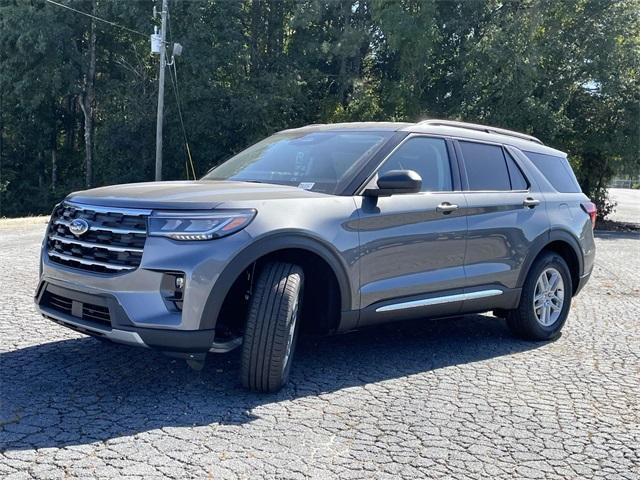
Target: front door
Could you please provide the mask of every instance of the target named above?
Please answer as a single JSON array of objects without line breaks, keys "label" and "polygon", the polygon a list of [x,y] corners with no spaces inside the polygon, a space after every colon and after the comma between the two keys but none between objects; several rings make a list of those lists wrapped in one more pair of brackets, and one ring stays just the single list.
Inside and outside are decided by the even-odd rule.
[{"label": "front door", "polygon": [[[467,228],[465,196],[461,190],[457,165],[451,161],[451,144],[442,138],[413,135],[404,140],[390,155],[378,170],[379,175],[391,170],[415,170],[423,180],[421,193],[401,194],[380,198],[358,197],[359,207],[358,229],[360,238],[360,279],[361,325],[390,320],[433,315],[455,314],[460,310],[465,283],[464,261]],[[375,183],[376,175],[370,182]]]}]

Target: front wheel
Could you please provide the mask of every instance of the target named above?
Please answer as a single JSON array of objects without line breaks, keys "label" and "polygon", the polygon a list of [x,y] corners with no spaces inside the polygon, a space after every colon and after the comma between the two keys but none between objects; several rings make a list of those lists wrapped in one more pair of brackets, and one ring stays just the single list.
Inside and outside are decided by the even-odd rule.
[{"label": "front wheel", "polygon": [[534,263],[529,272],[523,288],[519,305],[517,309],[509,311],[506,316],[508,326],[516,335],[528,340],[536,340],[541,341],[554,339],[558,337],[565,323],[570,309],[572,288],[571,278],[568,266],[562,257],[552,252],[545,252]]},{"label": "front wheel", "polygon": [[287,382],[298,332],[298,319],[301,305],[304,277],[302,269],[297,265],[281,262],[272,262],[265,265],[258,277],[249,307],[243,344],[241,368],[241,379],[244,387],[254,391],[265,392],[276,392]]}]

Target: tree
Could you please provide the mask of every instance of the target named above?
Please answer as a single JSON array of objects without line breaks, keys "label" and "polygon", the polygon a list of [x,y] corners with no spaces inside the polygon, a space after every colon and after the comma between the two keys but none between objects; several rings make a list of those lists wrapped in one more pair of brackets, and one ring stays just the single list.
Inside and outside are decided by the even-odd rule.
[{"label": "tree", "polygon": [[[170,179],[187,178],[186,154],[176,101],[178,90],[183,111],[185,128],[199,175],[254,141],[277,130],[311,123],[360,120],[418,120],[429,116],[476,121],[533,133],[548,144],[568,152],[582,186],[606,214],[606,183],[615,170],[639,171],[639,117],[640,0],[523,0],[518,2],[449,0],[237,0],[170,0],[169,41],[180,41],[185,51],[168,73],[164,136],[165,176]],[[127,29],[101,23],[41,0],[0,0],[0,216],[45,212],[68,192],[85,186],[152,180],[157,86],[157,58],[150,55],[147,32],[152,32],[154,0],[60,0],[76,9],[105,18]]]}]

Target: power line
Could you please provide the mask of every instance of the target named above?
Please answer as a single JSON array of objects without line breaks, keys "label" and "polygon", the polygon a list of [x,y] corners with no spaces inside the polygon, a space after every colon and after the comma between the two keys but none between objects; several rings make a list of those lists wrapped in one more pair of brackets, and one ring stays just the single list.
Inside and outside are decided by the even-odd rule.
[{"label": "power line", "polygon": [[[172,56],[171,64],[169,64],[173,69],[173,75],[170,68],[170,77],[174,91],[180,121],[182,130],[185,147],[187,155],[188,163],[185,164],[187,179],[189,179],[189,165],[191,168],[191,173],[195,181],[196,175],[186,132],[184,124],[177,78],[177,70],[175,62],[175,57]],[[168,12],[167,17],[167,31],[169,38],[168,44],[172,45],[171,15]]]},{"label": "power line", "polygon": [[[186,167],[187,179],[191,173],[195,180],[196,175],[193,161],[184,124],[181,106],[175,62],[175,59],[172,59],[173,72],[171,68],[169,74],[173,86],[182,132],[188,160]],[[141,36],[148,37],[148,35],[139,31],[120,25],[116,23],[96,16],[52,0],[45,0],[46,2],[69,10],[115,27]],[[163,39],[161,47],[163,50],[166,49],[166,41]],[[167,64],[162,65],[163,62],[161,58],[161,69],[166,68]],[[156,164],[156,178],[158,181],[158,167]],[[169,35],[171,40],[171,29],[169,24]],[[170,23],[170,18],[167,10],[166,15]],[[157,157],[155,162],[158,163]],[[191,172],[188,171],[190,166]],[[159,118],[162,116],[159,113]],[[159,154],[156,151],[156,156]]]},{"label": "power line", "polygon": [[177,72],[175,64],[175,59],[173,59],[171,65],[173,68],[173,75],[170,67],[170,77],[173,87],[177,105],[178,112],[182,130],[184,142],[187,154],[187,158],[189,163],[186,166],[187,176],[187,180],[190,174],[189,170],[189,166],[191,169],[191,173],[195,181],[196,175],[188,141],[186,130],[183,119],[179,91],[178,87]]},{"label": "power line", "polygon": [[140,35],[144,36],[145,38],[149,36],[148,35],[139,31],[131,29],[127,27],[123,26],[111,21],[101,18],[80,10],[78,10],[69,6],[56,2],[52,0],[46,0],[46,2],[50,3],[83,15],[121,29]]}]

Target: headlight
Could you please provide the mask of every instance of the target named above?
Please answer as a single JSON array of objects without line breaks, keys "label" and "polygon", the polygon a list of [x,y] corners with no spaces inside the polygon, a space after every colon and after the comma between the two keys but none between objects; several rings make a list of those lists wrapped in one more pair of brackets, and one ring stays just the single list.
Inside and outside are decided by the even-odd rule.
[{"label": "headlight", "polygon": [[149,235],[154,236],[163,236],[178,240],[208,240],[225,236],[232,234],[246,227],[256,215],[256,210],[219,210],[203,212],[155,212],[152,216],[148,217]]}]

